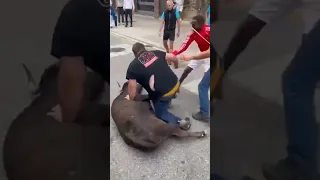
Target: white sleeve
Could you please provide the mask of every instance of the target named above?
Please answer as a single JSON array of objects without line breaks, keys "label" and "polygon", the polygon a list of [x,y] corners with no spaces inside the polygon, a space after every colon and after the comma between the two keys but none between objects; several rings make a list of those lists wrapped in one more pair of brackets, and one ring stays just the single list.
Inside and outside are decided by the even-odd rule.
[{"label": "white sleeve", "polygon": [[263,21],[267,23],[270,23],[277,19],[281,18],[288,15],[294,11],[299,5],[300,7],[301,1],[299,0],[256,0],[256,1],[248,13]]}]

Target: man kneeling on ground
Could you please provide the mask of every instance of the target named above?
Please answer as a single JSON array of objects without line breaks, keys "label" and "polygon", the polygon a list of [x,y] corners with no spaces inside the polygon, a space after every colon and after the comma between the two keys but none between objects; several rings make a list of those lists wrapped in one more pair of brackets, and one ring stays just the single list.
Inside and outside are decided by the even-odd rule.
[{"label": "man kneeling on ground", "polygon": [[171,101],[175,96],[179,88],[180,82],[179,84],[178,78],[167,64],[167,61],[175,61],[177,60],[174,55],[170,54],[160,51],[156,50],[152,51],[147,51],[142,43],[135,43],[132,48],[135,58],[130,64],[127,71],[126,78],[129,82],[128,90],[129,92],[129,100],[135,100],[136,91],[137,83],[141,84],[144,89],[148,92],[149,96],[153,103],[156,117],[170,124],[179,125],[183,129],[189,129],[191,125],[188,118],[183,119],[174,115],[168,111],[169,105]]}]

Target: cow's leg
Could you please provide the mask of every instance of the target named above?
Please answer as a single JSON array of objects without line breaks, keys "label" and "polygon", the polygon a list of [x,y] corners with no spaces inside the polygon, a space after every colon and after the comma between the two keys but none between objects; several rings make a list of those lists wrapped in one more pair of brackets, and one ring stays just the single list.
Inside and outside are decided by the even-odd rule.
[{"label": "cow's leg", "polygon": [[206,132],[205,131],[191,132],[185,130],[179,129],[181,128],[177,128],[172,132],[172,136],[183,137],[204,137],[206,136]]}]

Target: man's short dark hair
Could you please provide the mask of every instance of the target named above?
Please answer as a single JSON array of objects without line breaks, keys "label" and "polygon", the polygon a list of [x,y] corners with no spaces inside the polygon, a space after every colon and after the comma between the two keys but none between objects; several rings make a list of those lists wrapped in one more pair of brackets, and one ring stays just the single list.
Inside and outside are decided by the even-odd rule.
[{"label": "man's short dark hair", "polygon": [[193,17],[192,20],[197,22],[197,24],[200,24],[198,25],[203,26],[205,24],[205,20],[204,16],[200,15],[197,15]]},{"label": "man's short dark hair", "polygon": [[141,43],[138,42],[136,43],[132,46],[132,50],[135,55],[138,55],[145,51],[146,51],[145,46]]}]

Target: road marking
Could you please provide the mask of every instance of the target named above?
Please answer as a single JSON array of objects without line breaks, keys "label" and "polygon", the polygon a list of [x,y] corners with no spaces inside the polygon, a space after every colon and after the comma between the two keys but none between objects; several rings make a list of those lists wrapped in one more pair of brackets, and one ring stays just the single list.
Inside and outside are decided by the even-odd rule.
[{"label": "road marking", "polygon": [[110,52],[110,58],[116,57],[119,56],[127,55],[132,53],[132,45],[126,44],[118,44],[110,46],[110,48],[124,48],[127,50],[120,52]]},{"label": "road marking", "polygon": [[[182,86],[184,88],[193,93],[197,95],[199,95],[198,90],[198,85],[202,79],[202,77],[191,81],[187,83],[183,83]],[[210,98],[210,91],[208,91],[208,94]]]}]

